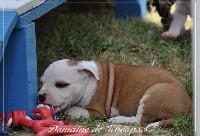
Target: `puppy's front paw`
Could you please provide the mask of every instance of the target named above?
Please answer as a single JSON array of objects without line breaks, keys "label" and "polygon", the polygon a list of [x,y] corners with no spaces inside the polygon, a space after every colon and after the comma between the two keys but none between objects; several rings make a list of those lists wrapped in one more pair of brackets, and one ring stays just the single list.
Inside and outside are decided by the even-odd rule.
[{"label": "puppy's front paw", "polygon": [[89,118],[89,115],[88,110],[77,106],[74,106],[70,108],[67,112],[69,116],[73,117],[78,118],[82,116],[82,117]]}]

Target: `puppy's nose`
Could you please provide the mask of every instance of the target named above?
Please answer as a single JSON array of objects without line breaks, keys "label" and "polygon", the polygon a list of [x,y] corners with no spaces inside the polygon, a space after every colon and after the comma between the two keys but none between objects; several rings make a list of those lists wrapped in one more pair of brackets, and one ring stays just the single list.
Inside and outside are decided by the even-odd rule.
[{"label": "puppy's nose", "polygon": [[41,102],[41,103],[45,101],[46,99],[46,94],[45,93],[43,94],[39,94],[39,102]]}]

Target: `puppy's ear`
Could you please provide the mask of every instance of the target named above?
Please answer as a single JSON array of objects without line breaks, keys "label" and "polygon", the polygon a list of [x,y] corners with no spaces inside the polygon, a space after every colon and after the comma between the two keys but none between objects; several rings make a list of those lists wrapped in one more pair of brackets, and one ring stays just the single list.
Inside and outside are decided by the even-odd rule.
[{"label": "puppy's ear", "polygon": [[99,76],[98,69],[94,61],[83,61],[78,64],[78,69],[79,71],[83,71],[89,75],[93,75],[97,80],[99,80]]}]

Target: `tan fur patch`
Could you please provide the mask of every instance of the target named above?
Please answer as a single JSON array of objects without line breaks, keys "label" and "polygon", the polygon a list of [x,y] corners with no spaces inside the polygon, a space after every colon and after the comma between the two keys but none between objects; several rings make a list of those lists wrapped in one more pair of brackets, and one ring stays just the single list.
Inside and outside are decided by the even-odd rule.
[{"label": "tan fur patch", "polygon": [[79,62],[77,61],[72,60],[68,60],[67,62],[69,66],[77,66]]}]

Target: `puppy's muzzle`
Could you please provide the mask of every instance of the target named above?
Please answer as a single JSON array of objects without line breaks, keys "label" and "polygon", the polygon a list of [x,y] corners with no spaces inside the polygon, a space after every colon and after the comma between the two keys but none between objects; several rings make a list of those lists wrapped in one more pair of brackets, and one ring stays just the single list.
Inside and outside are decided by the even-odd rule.
[{"label": "puppy's muzzle", "polygon": [[46,94],[45,93],[43,94],[39,94],[38,98],[40,103],[43,103],[46,99]]}]

